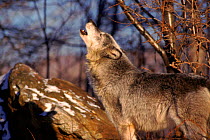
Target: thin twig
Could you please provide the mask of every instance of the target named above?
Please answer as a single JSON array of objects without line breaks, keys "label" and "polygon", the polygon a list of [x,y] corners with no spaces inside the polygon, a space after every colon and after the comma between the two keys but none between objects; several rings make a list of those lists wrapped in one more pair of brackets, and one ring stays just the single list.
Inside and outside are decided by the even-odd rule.
[{"label": "thin twig", "polygon": [[150,13],[142,6],[138,0],[135,0],[135,1],[143,12],[145,13],[153,20],[155,24],[159,24],[159,21]]},{"label": "thin twig", "polygon": [[31,135],[33,139],[34,140],[35,140],[35,138],[31,131],[27,128],[27,129]]}]

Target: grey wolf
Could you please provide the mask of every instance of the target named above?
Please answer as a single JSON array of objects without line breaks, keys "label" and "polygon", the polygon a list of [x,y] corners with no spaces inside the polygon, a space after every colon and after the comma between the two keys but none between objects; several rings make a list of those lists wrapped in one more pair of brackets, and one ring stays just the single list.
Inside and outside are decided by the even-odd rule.
[{"label": "grey wolf", "polygon": [[108,116],[118,130],[122,140],[133,140],[137,139],[137,134],[141,131],[150,132],[162,130],[174,126],[174,127],[179,126],[181,130],[188,139],[208,139],[207,130],[209,129],[208,122],[210,115],[210,84],[209,80],[199,76],[195,76],[188,74],[155,74],[142,72],[133,65],[123,51],[110,34],[100,31],[93,21],[91,21],[86,24],[86,30],[80,30],[80,35],[87,47],[87,55],[86,55],[88,71],[91,83],[95,92],[103,103]]}]

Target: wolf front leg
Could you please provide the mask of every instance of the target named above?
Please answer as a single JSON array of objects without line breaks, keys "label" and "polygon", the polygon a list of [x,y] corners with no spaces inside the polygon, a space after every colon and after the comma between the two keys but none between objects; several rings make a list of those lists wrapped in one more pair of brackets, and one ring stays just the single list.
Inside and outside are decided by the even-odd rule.
[{"label": "wolf front leg", "polygon": [[137,140],[135,133],[136,132],[133,124],[129,123],[131,124],[128,123],[126,124],[122,124],[118,126],[118,130],[120,134],[121,138],[121,140]]}]

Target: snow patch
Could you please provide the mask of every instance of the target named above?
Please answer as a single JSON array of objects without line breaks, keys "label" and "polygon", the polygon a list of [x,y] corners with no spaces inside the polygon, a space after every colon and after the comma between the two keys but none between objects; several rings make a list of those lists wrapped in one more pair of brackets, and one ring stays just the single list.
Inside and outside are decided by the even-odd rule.
[{"label": "snow patch", "polygon": [[101,120],[97,117],[96,116],[96,120],[100,121]]},{"label": "snow patch", "polygon": [[78,104],[78,102],[72,98],[73,97],[67,94],[65,92],[64,95],[66,98],[69,98],[67,99],[73,103]]},{"label": "snow patch", "polygon": [[16,95],[20,94],[19,93],[19,89],[14,85],[11,87],[13,88]]},{"label": "snow patch", "polygon": [[38,74],[36,72],[32,71],[29,73],[30,76],[35,77],[35,75],[33,74]]},{"label": "snow patch", "polygon": [[34,93],[32,95],[32,100],[39,100],[38,96],[37,98],[38,95]]},{"label": "snow patch", "polygon": [[88,96],[86,97],[90,99],[91,99],[91,100],[96,102],[96,99],[92,98],[94,97]]},{"label": "snow patch", "polygon": [[75,112],[69,108],[68,107],[64,107],[62,108],[72,116],[75,116]]},{"label": "snow patch", "polygon": [[46,116],[48,113],[49,112],[53,110],[51,110],[52,108],[52,103],[45,103],[45,105],[44,105],[46,108],[43,113],[39,114],[42,116]]},{"label": "snow patch", "polygon": [[82,108],[76,106],[75,108],[79,110],[81,113],[85,113],[87,111],[82,109]]},{"label": "snow patch", "polygon": [[71,94],[75,94],[74,95],[77,99],[82,100],[79,98],[83,97],[78,95],[70,89],[68,90]]},{"label": "snow patch", "polygon": [[80,114],[85,118],[86,118],[86,115],[84,114]]},{"label": "snow patch", "polygon": [[87,103],[91,106],[97,108],[101,108],[99,106],[91,102],[87,101]]},{"label": "snow patch", "polygon": [[[85,105],[81,105],[81,103],[72,98],[73,97],[68,94],[64,93],[64,95],[67,99],[68,97],[68,100],[78,106],[73,106],[80,111],[82,113],[86,112],[90,112],[90,110],[88,110],[88,109],[83,106]],[[81,100],[80,98],[79,100]],[[75,95],[74,94],[74,96],[75,96]],[[77,97],[77,99],[78,99],[78,98]]]},{"label": "snow patch", "polygon": [[50,79],[44,79],[43,81],[45,85],[47,85],[49,80]]},{"label": "snow patch", "polygon": [[45,85],[47,86],[45,90],[47,92],[56,92],[60,93],[60,89],[58,87],[50,85]]},{"label": "snow patch", "polygon": [[40,96],[46,96],[44,94],[39,91],[35,88],[29,88],[26,84],[24,88],[28,89],[36,93]]},{"label": "snow patch", "polygon": [[24,101],[25,102],[29,102],[31,100],[27,97]]},{"label": "snow patch", "polygon": [[69,90],[72,94],[76,95],[75,91],[74,93],[70,88]]},{"label": "snow patch", "polygon": [[54,105],[57,107],[59,107],[66,111],[67,113],[73,116],[75,115],[75,113],[72,109],[71,111],[71,105],[70,105],[66,102],[60,101],[54,98],[49,97],[45,95],[36,89],[34,88],[30,88],[26,85],[25,84],[25,88],[30,90],[34,92],[38,95],[42,97],[40,98],[45,98],[50,100],[53,101],[54,101]]}]

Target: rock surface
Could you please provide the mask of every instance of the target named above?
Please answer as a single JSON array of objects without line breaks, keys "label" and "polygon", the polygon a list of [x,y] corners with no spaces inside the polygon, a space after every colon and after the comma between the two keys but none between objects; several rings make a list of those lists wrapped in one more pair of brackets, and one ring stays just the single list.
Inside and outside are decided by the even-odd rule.
[{"label": "rock surface", "polygon": [[23,64],[16,64],[15,67],[6,74],[0,77],[0,126],[0,137],[4,140],[10,139],[14,140],[18,139],[25,140],[66,140],[83,139],[87,140],[104,139],[119,139],[117,132],[113,125],[106,116],[105,112],[101,108],[97,100],[92,97],[88,96],[88,94],[69,82],[58,79],[45,79],[29,67]]}]

